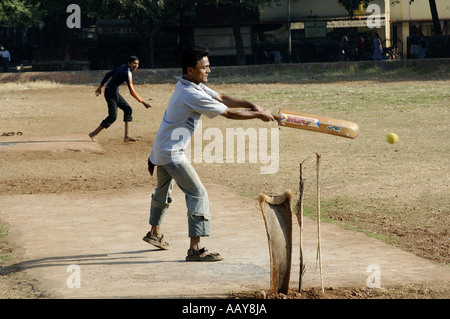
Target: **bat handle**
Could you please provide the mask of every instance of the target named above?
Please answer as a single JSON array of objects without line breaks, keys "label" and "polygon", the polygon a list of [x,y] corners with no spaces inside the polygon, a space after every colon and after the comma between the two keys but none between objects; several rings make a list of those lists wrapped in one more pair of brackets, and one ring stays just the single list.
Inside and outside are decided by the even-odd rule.
[{"label": "bat handle", "polygon": [[272,113],[272,115],[274,118],[275,119],[278,121],[280,121],[280,117],[281,119],[279,112],[278,114]]}]

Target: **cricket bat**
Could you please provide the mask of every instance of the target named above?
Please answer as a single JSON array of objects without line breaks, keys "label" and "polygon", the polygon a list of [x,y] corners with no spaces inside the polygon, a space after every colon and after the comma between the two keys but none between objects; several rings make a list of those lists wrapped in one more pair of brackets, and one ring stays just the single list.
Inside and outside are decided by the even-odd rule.
[{"label": "cricket bat", "polygon": [[277,114],[273,114],[274,118],[278,121],[278,125],[282,127],[289,127],[306,130],[354,139],[359,135],[359,126],[355,123],[349,121],[336,119],[323,116],[302,113],[282,110]]}]

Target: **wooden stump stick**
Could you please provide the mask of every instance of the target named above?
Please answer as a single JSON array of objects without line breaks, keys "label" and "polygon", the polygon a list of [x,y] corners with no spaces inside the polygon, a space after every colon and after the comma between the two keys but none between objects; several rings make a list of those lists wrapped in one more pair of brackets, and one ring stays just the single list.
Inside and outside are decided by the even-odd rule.
[{"label": "wooden stump stick", "polygon": [[302,279],[306,269],[303,258],[303,196],[304,182],[302,169],[304,161],[300,165],[299,191],[299,200],[297,204],[297,219],[299,224],[300,230],[300,262],[299,281],[299,285],[298,292],[301,293],[302,289]]},{"label": "wooden stump stick", "polygon": [[316,158],[317,178],[317,220],[318,242],[318,255],[320,272],[320,276],[322,292],[324,293],[323,273],[322,268],[321,246],[321,240],[320,219],[320,161],[321,155],[317,153],[316,154]]}]

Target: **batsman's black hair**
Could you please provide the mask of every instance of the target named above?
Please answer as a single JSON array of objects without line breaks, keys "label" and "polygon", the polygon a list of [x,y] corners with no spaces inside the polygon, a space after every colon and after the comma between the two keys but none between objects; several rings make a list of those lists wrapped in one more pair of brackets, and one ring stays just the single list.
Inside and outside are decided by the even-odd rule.
[{"label": "batsman's black hair", "polygon": [[209,54],[209,50],[205,48],[197,46],[195,46],[185,50],[182,54],[181,61],[183,75],[187,74],[187,67],[191,67],[195,68],[199,60],[200,60],[204,57],[207,57]]},{"label": "batsman's black hair", "polygon": [[128,63],[130,63],[134,61],[138,60],[140,59],[136,56],[133,55],[128,58]]}]

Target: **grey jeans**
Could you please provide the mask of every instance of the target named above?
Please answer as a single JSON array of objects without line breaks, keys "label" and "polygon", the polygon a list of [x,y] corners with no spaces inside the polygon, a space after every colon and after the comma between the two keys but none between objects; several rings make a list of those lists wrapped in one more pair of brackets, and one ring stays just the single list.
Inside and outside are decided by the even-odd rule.
[{"label": "grey jeans", "polygon": [[170,196],[173,189],[174,182],[176,182],[180,189],[184,192],[187,210],[188,222],[188,231],[189,237],[205,237],[210,235],[210,222],[209,201],[207,192],[192,165],[188,162],[182,162],[180,163],[171,163],[164,165],[158,165],[156,170],[157,174],[157,185],[152,196],[149,223],[155,227],[160,225],[172,201]]}]

